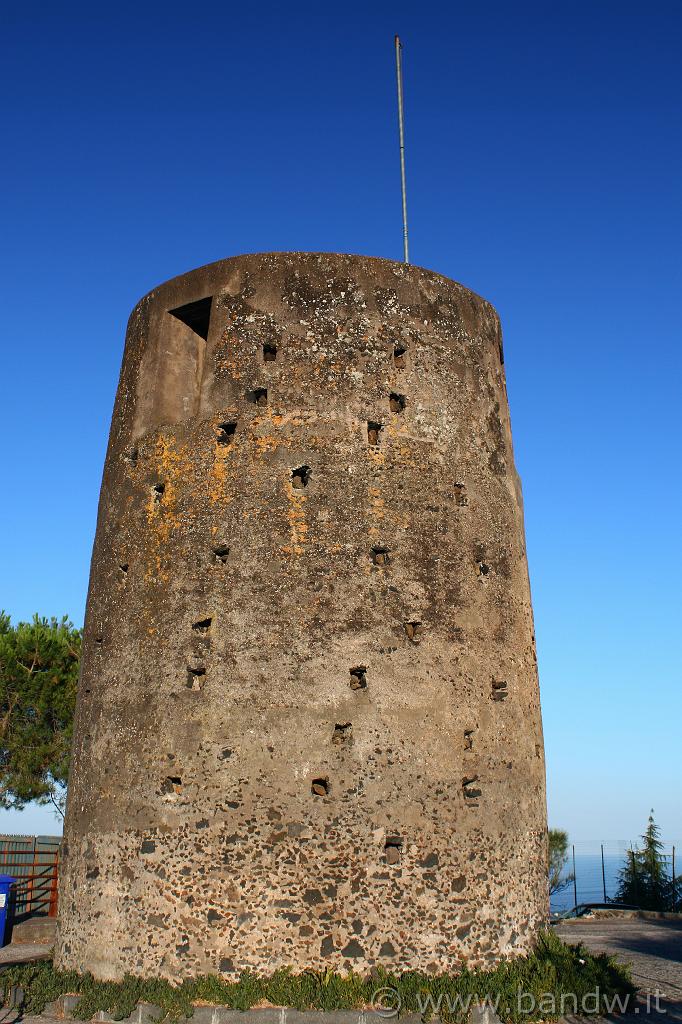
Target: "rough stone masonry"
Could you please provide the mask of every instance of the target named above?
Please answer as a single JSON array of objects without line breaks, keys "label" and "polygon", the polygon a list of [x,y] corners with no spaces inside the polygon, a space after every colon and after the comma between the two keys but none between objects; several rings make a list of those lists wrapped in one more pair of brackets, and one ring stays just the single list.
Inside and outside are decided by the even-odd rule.
[{"label": "rough stone masonry", "polygon": [[412,266],[357,256],[287,253],[229,258],[174,279],[146,295],[131,315],[103,480],[87,610],[60,903],[57,964],[112,979],[131,973],[179,979],[198,972],[322,968],[449,970],[487,964],[528,952],[547,915],[544,766],[535,650],[519,483],[514,467],[498,317],[489,303],[443,276]]}]

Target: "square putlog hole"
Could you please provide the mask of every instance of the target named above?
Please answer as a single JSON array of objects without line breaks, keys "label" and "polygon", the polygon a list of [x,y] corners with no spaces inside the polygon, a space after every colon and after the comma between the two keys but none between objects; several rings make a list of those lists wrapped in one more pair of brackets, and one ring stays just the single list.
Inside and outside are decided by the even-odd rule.
[{"label": "square putlog hole", "polygon": [[396,343],[393,352],[393,359],[395,368],[399,370],[405,370],[407,363],[407,347],[399,343]]},{"label": "square putlog hole", "polygon": [[466,507],[470,503],[466,492],[466,488],[464,484],[460,482],[456,482],[454,485],[454,494],[456,507]]},{"label": "square putlog hole", "polygon": [[226,564],[230,553],[230,548],[226,545],[218,545],[212,548],[212,562],[219,564]]},{"label": "square putlog hole", "polygon": [[403,843],[402,837],[398,836],[391,836],[386,839],[384,851],[385,862],[390,865],[396,865],[400,863],[402,855]]},{"label": "square putlog hole", "polygon": [[195,622],[192,626],[192,630],[197,633],[203,635],[207,634],[210,630],[212,622],[212,618],[209,617]]},{"label": "square putlog hole", "polygon": [[309,466],[304,465],[291,470],[291,477],[292,487],[295,489],[303,489],[307,487],[311,479],[312,472]]},{"label": "square putlog hole", "polygon": [[216,430],[216,443],[222,446],[226,446],[231,444],[235,436],[237,424],[236,422],[225,422],[217,425]]},{"label": "square putlog hole", "polygon": [[152,486],[152,500],[155,505],[161,504],[164,495],[165,489],[165,484],[161,483],[158,483]]},{"label": "square putlog hole", "polygon": [[367,689],[366,666],[357,666],[350,669],[350,688],[355,691]]},{"label": "square putlog hole", "polygon": [[201,691],[205,682],[206,670],[204,666],[195,666],[187,668],[187,680],[186,684],[187,688],[193,691]]},{"label": "square putlog hole", "polygon": [[346,723],[336,724],[334,730],[332,737],[332,744],[339,746],[350,743],[352,739],[352,724],[348,722]]},{"label": "square putlog hole", "polygon": [[389,405],[391,413],[401,413],[404,411],[406,404],[406,398],[404,395],[397,393],[391,393],[389,399]]},{"label": "square putlog hole", "polygon": [[311,788],[311,792],[314,796],[323,797],[329,795],[330,789],[329,780],[325,777],[320,777],[312,780]]},{"label": "square putlog hole", "polygon": [[367,435],[368,445],[372,447],[380,445],[380,434],[383,428],[383,424],[372,421],[367,421]]},{"label": "square putlog hole", "polygon": [[266,388],[257,388],[250,391],[246,394],[247,401],[260,407],[265,407],[268,403],[268,393]]},{"label": "square putlog hole", "polygon": [[492,679],[491,696],[493,701],[502,701],[506,699],[508,695],[508,685],[506,681]]},{"label": "square putlog hole", "polygon": [[413,620],[405,623],[405,632],[409,640],[415,643],[419,643],[422,637],[422,625],[421,621]]},{"label": "square putlog hole", "polygon": [[479,779],[478,775],[473,775],[462,778],[462,790],[466,802],[476,802],[481,795],[481,790],[476,785]]},{"label": "square putlog hole", "polygon": [[390,563],[390,548],[383,546],[374,546],[370,552],[370,556],[373,563],[378,566],[383,567]]},{"label": "square putlog hole", "polygon": [[265,343],[263,346],[263,362],[274,362],[277,358],[277,345],[273,343]]}]

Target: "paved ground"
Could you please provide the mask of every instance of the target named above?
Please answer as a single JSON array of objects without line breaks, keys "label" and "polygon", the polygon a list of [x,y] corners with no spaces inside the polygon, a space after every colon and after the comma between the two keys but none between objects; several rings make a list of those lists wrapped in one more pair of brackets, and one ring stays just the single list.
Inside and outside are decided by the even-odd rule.
[{"label": "paved ground", "polygon": [[557,934],[566,942],[582,942],[592,951],[614,954],[622,961],[630,965],[634,982],[646,993],[660,992],[669,1020],[682,1020],[682,920],[649,919],[582,918],[563,922],[555,927]]},{"label": "paved ground", "polygon": [[646,993],[659,989],[668,999],[682,1001],[682,921],[634,918],[630,919],[599,918],[589,919],[583,918],[564,922],[554,927],[557,933],[566,942],[583,942],[589,949],[614,954],[631,966],[634,980]]}]

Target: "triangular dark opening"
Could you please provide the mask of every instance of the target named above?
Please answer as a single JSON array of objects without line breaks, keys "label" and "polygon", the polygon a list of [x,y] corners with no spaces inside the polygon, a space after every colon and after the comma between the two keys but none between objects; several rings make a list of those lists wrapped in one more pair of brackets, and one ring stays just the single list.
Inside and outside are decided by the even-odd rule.
[{"label": "triangular dark opening", "polygon": [[212,299],[212,297],[208,297],[203,299],[195,301],[169,311],[169,313],[187,325],[192,331],[205,340],[207,340],[209,328]]}]

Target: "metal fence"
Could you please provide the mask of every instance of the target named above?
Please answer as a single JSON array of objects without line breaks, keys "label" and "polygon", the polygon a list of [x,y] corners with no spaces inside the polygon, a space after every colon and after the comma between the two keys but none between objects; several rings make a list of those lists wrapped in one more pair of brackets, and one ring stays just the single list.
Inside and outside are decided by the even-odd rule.
[{"label": "metal fence", "polygon": [[[636,867],[633,856],[639,845],[637,841],[612,840],[577,842],[569,847],[565,876],[574,875],[573,879],[559,892],[551,895],[551,911],[562,911],[579,904],[613,901],[617,896],[620,884],[620,874],[628,867]],[[679,880],[682,875],[682,840],[663,843],[662,859],[668,878],[672,881]],[[668,910],[682,912],[682,901],[678,898],[674,907],[672,894]]]},{"label": "metal fence", "polygon": [[13,916],[15,920],[36,916],[56,917],[59,862],[59,855],[62,839],[54,836],[32,836],[0,835],[0,872],[18,879],[14,895]]}]

